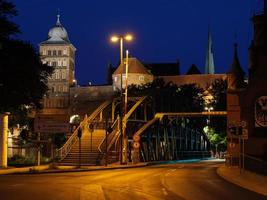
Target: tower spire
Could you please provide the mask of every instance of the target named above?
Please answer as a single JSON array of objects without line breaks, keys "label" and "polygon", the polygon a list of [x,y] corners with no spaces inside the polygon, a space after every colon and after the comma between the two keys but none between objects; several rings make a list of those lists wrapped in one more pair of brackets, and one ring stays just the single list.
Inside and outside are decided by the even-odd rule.
[{"label": "tower spire", "polygon": [[234,44],[234,55],[232,64],[230,69],[228,73],[230,79],[228,81],[229,88],[234,89],[243,88],[244,86],[244,79],[245,73],[242,68],[240,64],[240,62],[238,56],[238,45],[236,41]]},{"label": "tower spire", "polygon": [[205,72],[205,74],[214,74],[215,72],[214,59],[213,52],[212,43],[212,39],[210,27],[209,26],[208,37],[208,45],[206,55]]},{"label": "tower spire", "polygon": [[56,25],[61,25],[60,18],[60,9],[58,9],[57,20]]},{"label": "tower spire", "polygon": [[263,7],[264,11],[264,14],[266,14],[267,10],[267,0],[263,0],[264,2],[264,9]]}]

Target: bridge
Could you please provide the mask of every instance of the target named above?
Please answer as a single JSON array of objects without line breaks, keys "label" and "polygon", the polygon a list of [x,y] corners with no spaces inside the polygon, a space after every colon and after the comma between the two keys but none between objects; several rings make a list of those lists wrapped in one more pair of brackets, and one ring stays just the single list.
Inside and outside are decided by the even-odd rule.
[{"label": "bridge", "polygon": [[[123,150],[127,161],[135,163],[141,162],[173,160],[195,158],[202,158],[210,156],[210,142],[203,131],[190,128],[188,119],[212,116],[226,116],[227,112],[212,112],[174,113],[170,112],[164,113],[154,113],[152,108],[151,99],[146,95],[141,97],[129,97],[128,102],[127,111],[121,120],[119,113],[121,106],[119,97],[102,102],[91,114],[85,115],[82,121],[78,125],[66,142],[56,153],[59,163],[63,165],[77,165],[78,161],[82,165],[103,165],[109,163],[118,162],[123,160]],[[79,141],[79,130],[82,130],[82,135]],[[123,130],[126,134],[126,138],[123,140]]]}]

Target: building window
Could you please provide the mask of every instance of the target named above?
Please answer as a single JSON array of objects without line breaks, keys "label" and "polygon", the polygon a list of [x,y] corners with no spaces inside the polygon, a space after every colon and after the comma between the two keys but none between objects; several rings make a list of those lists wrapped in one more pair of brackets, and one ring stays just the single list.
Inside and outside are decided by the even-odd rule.
[{"label": "building window", "polygon": [[66,72],[64,71],[62,71],[62,79],[66,79]]},{"label": "building window", "polygon": [[57,66],[57,62],[53,61],[52,64],[53,67],[56,67]]},{"label": "building window", "polygon": [[57,52],[56,50],[53,50],[53,56],[56,56]]},{"label": "building window", "polygon": [[46,55],[46,50],[43,50],[42,53],[42,55]]},{"label": "building window", "polygon": [[117,82],[118,80],[117,81],[118,77],[116,75],[114,78],[114,82]]},{"label": "building window", "polygon": [[68,92],[68,90],[67,86],[63,86],[63,92]]},{"label": "building window", "polygon": [[67,66],[67,60],[66,62],[64,59],[62,67],[63,66]]},{"label": "building window", "polygon": [[61,56],[62,55],[62,51],[60,50],[58,50],[58,56]]},{"label": "building window", "polygon": [[62,61],[59,60],[58,62],[58,66],[62,66]]},{"label": "building window", "polygon": [[65,48],[63,51],[63,55],[67,55],[67,50]]},{"label": "building window", "polygon": [[139,81],[144,81],[144,76],[139,76]]},{"label": "building window", "polygon": [[48,50],[48,55],[51,56],[51,50]]},{"label": "building window", "polygon": [[60,75],[59,71],[57,71],[55,73],[56,77],[54,78],[59,79],[60,79]]},{"label": "building window", "polygon": [[62,92],[62,86],[60,84],[58,87],[58,92]]}]

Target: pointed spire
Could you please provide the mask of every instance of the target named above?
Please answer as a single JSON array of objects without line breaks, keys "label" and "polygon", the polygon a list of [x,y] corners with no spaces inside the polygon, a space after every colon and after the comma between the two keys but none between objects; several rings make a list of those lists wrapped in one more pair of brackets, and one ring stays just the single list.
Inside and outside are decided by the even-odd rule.
[{"label": "pointed spire", "polygon": [[60,15],[58,13],[57,18],[57,20],[56,25],[60,26],[61,24],[60,19]]},{"label": "pointed spire", "polygon": [[213,54],[212,39],[210,28],[209,27],[208,36],[208,45],[206,55],[205,71],[206,74],[213,74],[215,73],[214,58]]},{"label": "pointed spire", "polygon": [[233,60],[230,71],[229,72],[229,73],[233,73],[237,75],[242,75],[243,77],[245,73],[242,68],[239,61],[238,52],[238,44],[236,43],[234,43],[234,55]]},{"label": "pointed spire", "polygon": [[264,0],[264,4],[263,7],[264,5],[263,11],[264,9],[264,14],[266,14],[267,10],[267,0]]},{"label": "pointed spire", "polygon": [[232,64],[230,69],[228,73],[229,80],[228,81],[228,88],[233,89],[244,88],[245,86],[244,79],[245,73],[242,68],[239,61],[237,47],[238,49],[238,44],[236,43],[234,43],[234,55]]}]

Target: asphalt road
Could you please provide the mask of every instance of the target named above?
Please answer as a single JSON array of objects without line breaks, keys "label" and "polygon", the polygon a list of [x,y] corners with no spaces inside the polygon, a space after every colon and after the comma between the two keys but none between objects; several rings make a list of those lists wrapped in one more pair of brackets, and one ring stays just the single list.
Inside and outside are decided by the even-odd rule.
[{"label": "asphalt road", "polygon": [[181,200],[179,199],[198,200],[262,200],[267,199],[267,197],[265,197],[232,184],[222,179],[216,174],[216,170],[219,164],[214,162],[200,162],[202,163],[160,165],[156,165],[143,168],[121,169],[114,170],[68,173],[46,174],[20,175],[8,175],[0,176],[0,200],[90,200],[98,199],[101,200],[140,200],[144,199],[167,200]]}]

